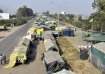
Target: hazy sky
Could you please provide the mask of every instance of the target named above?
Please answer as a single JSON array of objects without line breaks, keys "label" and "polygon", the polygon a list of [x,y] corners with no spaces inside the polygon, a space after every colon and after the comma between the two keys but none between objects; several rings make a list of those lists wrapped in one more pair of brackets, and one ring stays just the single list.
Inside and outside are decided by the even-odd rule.
[{"label": "hazy sky", "polygon": [[0,0],[0,7],[2,10],[3,8],[5,12],[14,13],[15,13],[17,9],[21,6],[25,5],[31,8],[35,11],[44,11],[49,10],[55,12],[67,11],[67,12],[76,14],[89,15],[91,12],[92,14],[93,9],[92,11],[91,2],[92,4],[93,0]]}]

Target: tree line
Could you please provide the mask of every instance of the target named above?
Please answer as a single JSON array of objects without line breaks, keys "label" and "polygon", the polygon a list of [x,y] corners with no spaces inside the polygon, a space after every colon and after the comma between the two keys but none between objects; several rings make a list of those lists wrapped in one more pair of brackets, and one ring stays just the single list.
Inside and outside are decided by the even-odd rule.
[{"label": "tree line", "polygon": [[[73,25],[78,27],[82,29],[82,30],[89,31],[104,32],[105,32],[105,0],[94,0],[94,2],[92,4],[93,9],[97,11],[93,13],[86,19],[83,19],[81,15],[79,16],[78,17],[78,21],[75,21],[75,19],[76,15],[72,14],[64,14],[66,15],[59,14],[59,19],[60,21],[64,21],[72,24]],[[52,15],[54,18],[58,19],[58,13],[57,15],[56,13]]]},{"label": "tree line", "polygon": [[90,15],[88,19],[84,20],[83,19],[78,21],[79,22],[74,23],[75,25],[80,27],[85,30],[90,30],[98,32],[105,32],[105,0],[94,0],[94,2],[92,4],[93,9],[96,10],[95,12]]},{"label": "tree line", "polygon": [[[10,19],[8,20],[0,20],[0,25],[4,25],[9,26],[12,24],[14,24],[16,26],[21,25],[25,23],[34,16],[34,13],[32,9],[27,7],[28,6],[23,6],[19,8],[18,7],[16,14],[12,15],[10,15]],[[3,13],[4,12],[1,8],[0,11],[0,13]]]},{"label": "tree line", "polygon": [[90,19],[93,19],[93,24],[91,25],[95,26],[93,28],[94,30],[104,32],[105,30],[105,0],[94,0],[94,1],[92,5],[92,6],[96,11],[96,12],[91,14]]}]

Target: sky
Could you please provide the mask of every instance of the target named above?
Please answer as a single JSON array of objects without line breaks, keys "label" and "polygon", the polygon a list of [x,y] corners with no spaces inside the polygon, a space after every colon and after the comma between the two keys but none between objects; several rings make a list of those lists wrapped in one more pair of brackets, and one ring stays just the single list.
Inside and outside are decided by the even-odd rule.
[{"label": "sky", "polygon": [[91,6],[91,5],[93,1],[94,0],[0,0],[0,8],[4,10],[4,11],[12,14],[16,13],[16,10],[20,7],[24,5],[26,5],[28,7],[32,8],[34,11],[35,13],[35,11],[40,12],[47,11],[48,10],[52,12],[58,12],[59,13],[63,11],[74,14],[81,15],[90,15],[93,11],[92,7]]}]

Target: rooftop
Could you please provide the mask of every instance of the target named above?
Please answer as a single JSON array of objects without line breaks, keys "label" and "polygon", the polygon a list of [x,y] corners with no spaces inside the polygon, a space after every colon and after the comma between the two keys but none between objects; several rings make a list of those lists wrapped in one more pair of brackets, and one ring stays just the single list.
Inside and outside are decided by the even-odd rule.
[{"label": "rooftop", "polygon": [[105,42],[101,42],[96,44],[94,46],[92,46],[100,51],[104,52],[105,54]]}]

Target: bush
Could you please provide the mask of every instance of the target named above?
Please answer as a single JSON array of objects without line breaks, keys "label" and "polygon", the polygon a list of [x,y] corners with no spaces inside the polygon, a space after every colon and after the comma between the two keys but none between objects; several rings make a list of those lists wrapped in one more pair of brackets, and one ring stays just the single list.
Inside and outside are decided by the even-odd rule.
[{"label": "bush", "polygon": [[10,24],[10,20],[0,20],[0,26],[3,26],[4,24],[9,25]]},{"label": "bush", "polygon": [[15,22],[15,26],[17,26],[27,23],[27,20],[26,19],[18,18],[20,19],[16,19]]}]

